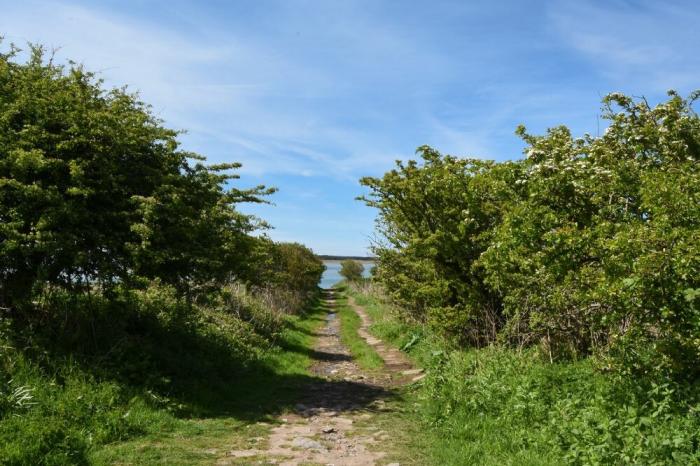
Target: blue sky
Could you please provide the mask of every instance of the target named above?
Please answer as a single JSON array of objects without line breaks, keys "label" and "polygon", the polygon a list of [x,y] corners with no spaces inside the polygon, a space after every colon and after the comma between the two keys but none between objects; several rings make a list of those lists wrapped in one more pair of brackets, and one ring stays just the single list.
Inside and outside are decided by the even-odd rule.
[{"label": "blue sky", "polygon": [[512,132],[520,122],[536,134],[553,125],[566,124],[576,133],[597,133],[600,98],[611,90],[659,101],[671,87],[685,94],[699,87],[700,3],[693,1],[530,1],[302,1],[141,1],[137,0],[48,2],[0,0],[0,34],[18,45],[30,41],[61,48],[57,57],[82,62],[90,69],[99,71],[108,85],[127,85],[141,94],[168,126],[189,130],[182,138],[184,148],[206,155],[211,162],[241,161],[241,187],[263,183],[280,188],[271,205],[242,208],[267,220],[276,228],[268,233],[276,240],[301,242],[324,254],[364,254],[373,234],[374,212],[353,199],[363,192],[357,181],[362,175],[380,176],[398,159],[412,158],[416,147],[426,143],[446,153],[500,160],[520,158],[522,145]]}]

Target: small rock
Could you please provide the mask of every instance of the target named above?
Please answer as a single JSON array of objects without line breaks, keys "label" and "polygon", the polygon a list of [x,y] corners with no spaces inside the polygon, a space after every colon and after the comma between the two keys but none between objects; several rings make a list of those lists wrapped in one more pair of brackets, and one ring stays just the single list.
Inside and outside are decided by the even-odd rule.
[{"label": "small rock", "polygon": [[305,449],[323,450],[325,448],[320,443],[314,440],[308,438],[302,437],[296,437],[292,443],[293,446]]},{"label": "small rock", "polygon": [[328,427],[324,427],[322,430],[323,433],[328,434],[338,432],[336,431],[338,430],[331,426],[326,426]]},{"label": "small rock", "polygon": [[218,450],[214,448],[212,448],[204,450],[204,453],[210,455],[216,455],[218,452]]},{"label": "small rock", "polygon": [[401,371],[402,376],[403,375],[417,375],[422,373],[424,371],[421,369],[409,369],[411,370],[407,370]]}]

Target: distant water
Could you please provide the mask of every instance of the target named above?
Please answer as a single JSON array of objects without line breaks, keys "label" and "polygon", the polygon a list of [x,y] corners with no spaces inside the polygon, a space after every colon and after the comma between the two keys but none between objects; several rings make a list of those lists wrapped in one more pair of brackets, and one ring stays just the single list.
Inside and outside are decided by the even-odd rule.
[{"label": "distant water", "polygon": [[[341,267],[340,265],[340,261],[328,261],[323,261],[324,265],[326,266],[326,270],[323,274],[320,284],[320,288],[329,288],[336,283],[343,279],[339,272]],[[374,264],[373,262],[369,262],[361,261],[365,269],[364,270],[363,275],[368,278],[370,269]]]}]

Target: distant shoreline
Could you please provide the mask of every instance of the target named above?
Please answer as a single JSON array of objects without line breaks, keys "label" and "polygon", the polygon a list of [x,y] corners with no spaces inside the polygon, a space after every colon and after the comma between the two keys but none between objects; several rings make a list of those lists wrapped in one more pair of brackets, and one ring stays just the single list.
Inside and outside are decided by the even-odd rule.
[{"label": "distant shoreline", "polygon": [[375,257],[348,256],[324,255],[318,255],[319,258],[323,260],[352,260],[372,262],[376,262],[377,258]]}]

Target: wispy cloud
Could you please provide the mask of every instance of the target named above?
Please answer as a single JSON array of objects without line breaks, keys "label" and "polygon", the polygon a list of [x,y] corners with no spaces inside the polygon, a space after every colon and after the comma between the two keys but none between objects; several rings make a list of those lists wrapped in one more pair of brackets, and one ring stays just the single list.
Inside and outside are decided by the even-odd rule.
[{"label": "wispy cloud", "polygon": [[525,123],[535,133],[554,125],[568,124],[575,133],[596,132],[600,96],[614,90],[656,98],[670,86],[686,92],[699,84],[700,62],[696,53],[700,8],[694,1],[655,1],[467,2],[440,0],[433,2],[286,0],[211,2],[178,1],[176,6],[163,0],[104,2],[83,0],[3,2],[0,33],[18,44],[29,41],[62,48],[58,58],[74,59],[99,72],[108,84],[136,89],[168,126],[189,131],[182,138],[184,148],[202,153],[213,162],[236,161],[243,163],[244,183],[265,183],[279,186],[275,207],[256,206],[249,208],[278,227],[277,238],[307,241],[323,252],[361,254],[372,229],[372,212],[352,201],[361,191],[356,178],[365,175],[379,176],[397,160],[412,157],[417,146],[428,143],[445,153],[503,160],[519,157],[522,144],[512,133],[518,123]]},{"label": "wispy cloud", "polygon": [[564,41],[589,59],[592,66],[599,72],[628,89],[639,88],[648,89],[650,84],[658,91],[673,88],[686,89],[690,86],[697,86],[700,67],[698,60],[691,59],[700,40],[700,33],[697,26],[700,22],[700,13],[695,2],[680,2],[676,1],[604,2],[578,1],[553,3],[548,14],[556,30]]},{"label": "wispy cloud", "polygon": [[[320,4],[305,9],[285,2],[278,4],[275,36],[257,35],[243,25],[228,30],[210,19],[190,33],[149,19],[77,4],[36,2],[14,4],[6,14],[13,19],[5,31],[9,40],[39,42],[62,49],[59,57],[76,59],[99,71],[110,85],[128,85],[139,92],[170,125],[188,130],[184,143],[217,161],[232,157],[244,164],[244,171],[261,176],[267,173],[297,174],[303,176],[321,174],[347,180],[390,165],[399,154],[410,155],[397,141],[403,128],[396,115],[406,116],[414,105],[413,100],[427,98],[421,90],[443,84],[455,66],[448,55],[417,37],[414,32],[396,26],[387,18],[373,16],[358,4]],[[436,118],[428,114],[419,116],[432,123]]]}]

